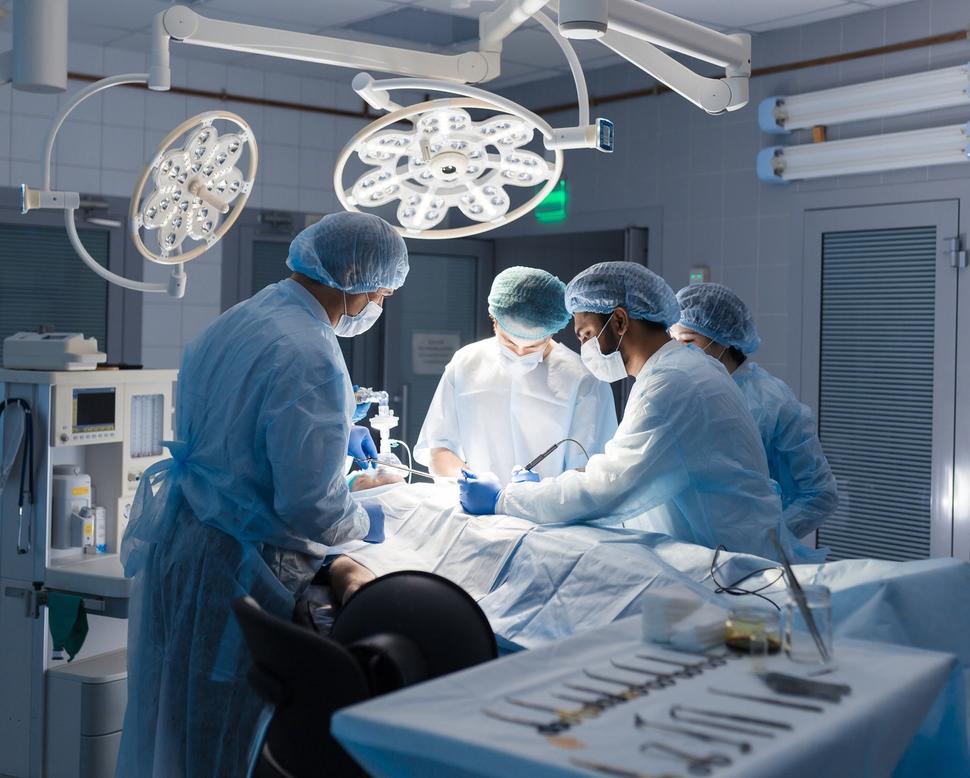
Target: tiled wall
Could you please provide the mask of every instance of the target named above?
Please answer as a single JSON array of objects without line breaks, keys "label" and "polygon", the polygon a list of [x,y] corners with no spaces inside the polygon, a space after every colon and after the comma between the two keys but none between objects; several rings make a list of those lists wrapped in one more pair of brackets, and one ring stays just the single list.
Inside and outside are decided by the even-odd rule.
[{"label": "tiled wall", "polygon": [[[756,358],[767,368],[794,382],[796,374],[788,328],[798,326],[788,317],[789,277],[800,268],[798,257],[792,256],[788,237],[801,213],[793,213],[793,202],[801,192],[871,187],[870,201],[880,202],[882,192],[894,185],[948,178],[970,181],[970,164],[823,180],[782,187],[760,183],[754,173],[756,153],[763,146],[781,142],[761,133],[757,124],[757,103],[768,95],[797,93],[970,62],[970,42],[960,42],[751,79],[751,104],[737,112],[715,118],[671,94],[603,105],[592,112],[615,120],[618,150],[610,156],[588,151],[568,153],[565,171],[571,194],[569,219],[592,229],[615,226],[617,208],[636,225],[636,212],[660,205],[663,211],[662,270],[675,290],[686,283],[691,264],[710,265],[713,279],[733,287],[753,308],[764,343]],[[963,29],[970,25],[970,3],[965,0],[920,0],[886,9],[756,36],[753,42],[754,67],[805,60]],[[830,128],[830,139],[970,121],[970,109],[963,109]],[[532,109],[574,99],[571,81],[537,83],[510,91],[510,95]],[[642,74],[631,67],[621,66],[591,73],[590,93],[600,95],[645,87]],[[575,113],[545,116],[555,124],[575,123]],[[805,142],[809,139],[796,135],[791,142]]]},{"label": "tiled wall", "polygon": [[[249,207],[326,212],[338,208],[331,181],[336,152],[364,123],[347,118],[149,91],[145,88],[115,87],[84,102],[61,130],[55,156],[54,182],[57,187],[86,193],[130,197],[140,171],[164,137],[179,122],[202,111],[223,107],[240,115],[253,127],[259,145],[260,163]],[[183,346],[219,314],[222,248],[218,246],[188,266],[187,296],[179,302],[162,295],[145,295],[143,323],[143,362],[150,367],[177,367]],[[356,110],[362,105],[349,86],[352,70],[343,83],[185,59],[173,49],[173,85],[245,96]],[[21,183],[41,185],[40,153],[53,116],[72,94],[87,84],[72,80],[65,95],[36,95],[0,86],[0,186],[17,186]],[[82,74],[107,75],[146,71],[146,55],[140,52],[71,43],[68,69]],[[169,272],[163,267],[147,265],[146,280],[165,280]],[[0,34],[0,51],[10,48],[10,35]]]}]

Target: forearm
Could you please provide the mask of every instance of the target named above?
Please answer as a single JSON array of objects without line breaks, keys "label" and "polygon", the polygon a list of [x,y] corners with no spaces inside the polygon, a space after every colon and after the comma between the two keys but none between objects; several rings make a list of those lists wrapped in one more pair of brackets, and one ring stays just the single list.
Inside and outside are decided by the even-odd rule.
[{"label": "forearm", "polygon": [[457,477],[460,473],[465,464],[454,452],[446,448],[433,448],[431,451],[431,460],[429,466],[430,472],[434,475],[449,477]]}]

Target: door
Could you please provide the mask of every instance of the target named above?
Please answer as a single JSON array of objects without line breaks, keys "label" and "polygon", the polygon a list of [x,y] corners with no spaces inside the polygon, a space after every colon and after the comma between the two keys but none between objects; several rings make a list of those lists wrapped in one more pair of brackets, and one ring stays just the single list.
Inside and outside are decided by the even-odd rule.
[{"label": "door", "polygon": [[959,213],[957,200],[809,211],[805,220],[802,397],[818,411],[820,439],[839,485],[841,503],[835,515],[818,531],[818,545],[831,548],[830,559],[869,557],[898,560],[950,555],[953,551],[953,478],[956,358],[957,271],[952,265],[947,240],[958,233]]},{"label": "door", "polygon": [[391,407],[401,419],[400,426],[393,434],[413,447],[444,369],[457,349],[489,334],[486,301],[492,270],[492,247],[491,242],[472,240],[430,241],[408,241],[410,270],[405,285],[386,301],[383,322],[383,368],[380,383],[391,395]]}]

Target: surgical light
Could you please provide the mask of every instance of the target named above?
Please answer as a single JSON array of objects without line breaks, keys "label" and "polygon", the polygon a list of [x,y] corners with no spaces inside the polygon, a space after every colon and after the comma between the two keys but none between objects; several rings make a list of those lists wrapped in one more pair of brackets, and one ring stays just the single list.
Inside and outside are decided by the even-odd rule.
[{"label": "surgical light", "polygon": [[[132,237],[138,251],[151,261],[175,266],[167,285],[125,279],[98,265],[81,246],[74,221],[80,195],[53,189],[50,170],[54,138],[69,113],[93,93],[122,84],[146,84],[153,92],[171,89],[170,47],[172,42],[349,68],[365,68],[404,76],[376,82],[365,73],[355,78],[354,87],[373,108],[387,113],[356,134],[340,154],[333,174],[337,197],[346,209],[391,208],[401,233],[415,238],[449,238],[480,234],[510,222],[533,210],[555,187],[562,171],[564,150],[583,148],[613,151],[614,127],[607,118],[591,120],[584,72],[568,37],[594,38],[712,115],[737,109],[747,103],[751,36],[722,34],[632,0],[505,0],[480,17],[478,50],[442,54],[207,18],[184,5],[173,5],[152,18],[148,72],[110,76],[79,91],[55,119],[44,150],[44,180],[41,190],[22,185],[23,213],[39,208],[63,210],[71,244],[93,272],[130,290],[184,295],[184,264],[213,246],[235,222],[251,191],[258,157],[253,135],[241,117],[217,111],[198,115],[171,132],[137,184],[130,207]],[[529,19],[543,26],[562,50],[577,88],[577,126],[555,127],[523,106],[474,86],[500,76],[502,41]],[[17,0],[17,17],[31,23],[15,29],[14,53],[0,53],[0,85],[14,79],[16,88],[61,90],[66,77],[66,43],[59,38],[66,25],[67,0]],[[724,77],[702,77],[661,50],[661,46],[724,68]],[[440,93],[445,96],[408,106],[396,105],[388,95],[393,89]],[[351,158],[366,169],[345,185],[343,174]],[[58,24],[46,24],[42,9],[58,14]],[[246,152],[248,170],[233,158]],[[559,15],[554,21],[543,10],[548,6]]]},{"label": "surgical light", "polygon": [[970,125],[953,125],[941,127],[796,146],[776,146],[762,149],[757,156],[757,173],[761,180],[779,184],[797,180],[852,174],[881,172],[916,167],[961,163],[970,160]]},{"label": "surgical light", "polygon": [[773,134],[787,134],[794,130],[840,124],[855,121],[904,115],[960,106],[970,107],[970,65],[964,65],[796,95],[767,97],[759,105],[759,123],[762,131]]}]

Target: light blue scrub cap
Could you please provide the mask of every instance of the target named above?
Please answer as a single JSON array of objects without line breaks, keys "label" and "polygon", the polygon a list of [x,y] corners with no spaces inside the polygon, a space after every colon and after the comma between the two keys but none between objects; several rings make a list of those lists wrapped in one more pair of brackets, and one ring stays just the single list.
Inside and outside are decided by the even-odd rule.
[{"label": "light blue scrub cap", "polygon": [[611,314],[616,307],[624,307],[632,318],[654,322],[669,327],[678,320],[680,312],[676,297],[665,280],[642,265],[633,262],[613,261],[596,264],[578,274],[568,285],[566,291],[566,306],[570,313],[587,312]]},{"label": "light blue scrub cap", "polygon": [[380,288],[396,289],[403,285],[409,269],[407,248],[403,239],[388,223],[376,215],[350,212],[341,212],[324,216],[321,220],[299,233],[291,243],[286,263],[289,268],[325,285],[350,293],[373,292]]},{"label": "light blue scrub cap", "polygon": [[761,342],[752,317],[745,303],[730,289],[717,283],[704,283],[686,286],[676,294],[681,310],[678,324],[724,345],[736,348],[745,354],[755,353]]},{"label": "light blue scrub cap", "polygon": [[564,300],[565,284],[555,276],[541,269],[516,266],[504,270],[495,277],[488,298],[489,312],[504,331],[513,337],[525,340],[538,340],[551,336],[565,327],[570,317],[565,307]]}]

